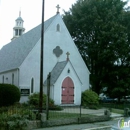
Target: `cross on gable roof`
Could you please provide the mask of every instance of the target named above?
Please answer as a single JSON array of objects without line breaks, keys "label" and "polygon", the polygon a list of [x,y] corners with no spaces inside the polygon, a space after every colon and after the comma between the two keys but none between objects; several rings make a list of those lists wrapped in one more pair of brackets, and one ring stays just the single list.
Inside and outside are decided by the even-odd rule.
[{"label": "cross on gable roof", "polygon": [[59,7],[59,3],[56,7],[57,9],[57,15],[59,13],[60,5]]},{"label": "cross on gable roof", "polygon": [[[50,85],[54,85],[57,80],[61,74],[67,64],[68,64],[69,62],[72,67],[80,82],[82,85],[82,83],[80,79],[73,66],[71,62],[70,63],[70,59],[68,63],[68,61],[57,62],[57,63],[52,70],[51,73]],[[44,83],[45,86],[47,86],[47,78]]]}]

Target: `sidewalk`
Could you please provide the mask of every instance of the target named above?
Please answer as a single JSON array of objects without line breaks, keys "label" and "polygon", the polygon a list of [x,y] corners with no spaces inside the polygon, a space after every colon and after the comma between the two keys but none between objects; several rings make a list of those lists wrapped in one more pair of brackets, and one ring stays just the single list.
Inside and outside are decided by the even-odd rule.
[{"label": "sidewalk", "polygon": [[88,123],[84,124],[75,124],[63,126],[50,127],[46,128],[34,129],[32,130],[94,130],[96,127],[96,130],[98,129],[99,130],[103,128],[105,129],[103,130],[110,130],[110,127],[115,124],[119,122],[117,121],[123,116],[121,114],[117,114],[113,113],[111,114],[112,120],[103,122]]},{"label": "sidewalk", "polygon": [[94,130],[94,128],[98,128],[100,130],[100,128],[105,127],[106,128],[107,127],[111,128],[110,127],[118,122],[117,120],[110,120],[112,121],[101,122],[93,123],[81,124],[77,124],[62,126],[52,127],[48,128],[34,129],[32,130]]}]

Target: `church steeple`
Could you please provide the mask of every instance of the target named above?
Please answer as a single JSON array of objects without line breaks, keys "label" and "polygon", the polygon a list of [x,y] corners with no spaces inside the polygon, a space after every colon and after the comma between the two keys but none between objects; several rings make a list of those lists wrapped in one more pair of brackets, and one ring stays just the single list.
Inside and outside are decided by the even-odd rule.
[{"label": "church steeple", "polygon": [[15,25],[13,29],[13,38],[10,40],[13,40],[18,37],[22,35],[24,33],[25,29],[23,26],[23,22],[24,22],[22,18],[21,17],[21,11],[19,11],[19,16],[15,21]]}]

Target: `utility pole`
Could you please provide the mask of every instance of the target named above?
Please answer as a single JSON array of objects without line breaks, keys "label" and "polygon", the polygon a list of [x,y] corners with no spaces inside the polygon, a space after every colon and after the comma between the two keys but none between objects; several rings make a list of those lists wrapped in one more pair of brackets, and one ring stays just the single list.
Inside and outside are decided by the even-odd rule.
[{"label": "utility pole", "polygon": [[43,0],[42,7],[42,16],[41,31],[41,50],[40,54],[41,52],[40,57],[40,88],[39,103],[39,113],[42,113],[43,107],[43,59],[44,55],[43,57],[44,51],[44,0]]}]

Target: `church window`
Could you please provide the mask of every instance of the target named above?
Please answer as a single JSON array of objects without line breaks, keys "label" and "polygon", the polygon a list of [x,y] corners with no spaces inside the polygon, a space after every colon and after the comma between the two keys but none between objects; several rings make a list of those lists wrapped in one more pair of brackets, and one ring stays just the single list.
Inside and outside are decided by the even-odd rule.
[{"label": "church window", "polygon": [[34,79],[32,77],[31,82],[31,93],[35,92],[34,91]]},{"label": "church window", "polygon": [[4,75],[2,79],[3,80],[2,83],[4,83]]},{"label": "church window", "polygon": [[14,74],[12,74],[12,84],[14,84]]},{"label": "church window", "polygon": [[19,36],[21,36],[22,32],[22,30],[19,30]]},{"label": "church window", "polygon": [[18,33],[18,29],[15,30],[15,34],[17,37]]},{"label": "church window", "polygon": [[57,24],[56,31],[59,32],[60,30],[60,26],[61,25]]},{"label": "church window", "polygon": [[63,51],[59,46],[55,46],[57,47],[53,49],[53,53],[57,56],[55,57],[59,57],[63,52]]}]

